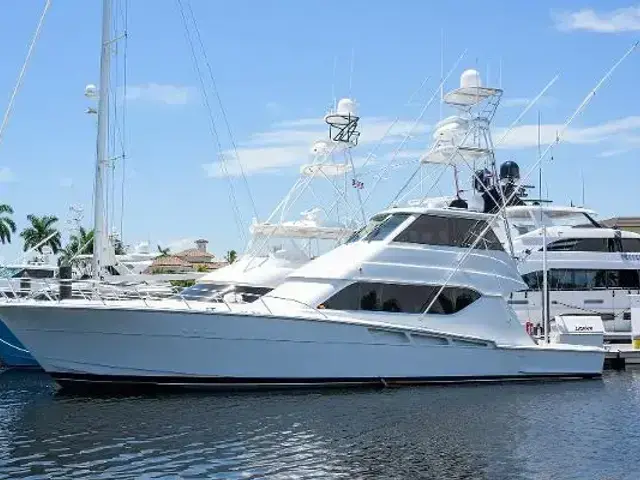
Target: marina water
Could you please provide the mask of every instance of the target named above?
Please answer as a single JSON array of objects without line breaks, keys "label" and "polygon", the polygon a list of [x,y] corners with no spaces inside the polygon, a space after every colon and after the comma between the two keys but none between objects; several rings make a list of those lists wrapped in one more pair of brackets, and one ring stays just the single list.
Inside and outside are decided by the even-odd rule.
[{"label": "marina water", "polygon": [[42,373],[0,373],[0,479],[233,478],[337,478],[540,479],[638,479],[640,459],[640,372],[607,372],[600,380],[519,384],[494,384],[412,388],[233,394],[205,393],[107,397],[64,396]]}]

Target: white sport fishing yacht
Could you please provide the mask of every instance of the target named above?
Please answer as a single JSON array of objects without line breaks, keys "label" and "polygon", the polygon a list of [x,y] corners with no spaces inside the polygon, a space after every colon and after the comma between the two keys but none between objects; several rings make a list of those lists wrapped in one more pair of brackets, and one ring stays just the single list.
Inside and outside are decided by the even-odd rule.
[{"label": "white sport fishing yacht", "polygon": [[526,331],[504,298],[526,287],[513,261],[487,223],[496,221],[495,216],[454,208],[398,207],[376,214],[368,225],[346,243],[317,258],[289,275],[284,282],[252,304],[231,304],[228,311],[212,310],[208,302],[172,300],[154,302],[128,301],[74,301],[46,302],[6,300],[0,304],[0,315],[42,366],[61,386],[119,386],[132,383],[171,386],[273,386],[393,384],[479,380],[594,377],[601,374],[604,358],[603,348],[555,343],[537,343]]}]

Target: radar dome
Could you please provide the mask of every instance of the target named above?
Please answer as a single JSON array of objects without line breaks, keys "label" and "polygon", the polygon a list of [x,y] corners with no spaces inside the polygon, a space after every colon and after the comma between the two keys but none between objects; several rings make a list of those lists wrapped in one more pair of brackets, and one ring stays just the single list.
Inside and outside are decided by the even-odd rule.
[{"label": "radar dome", "polygon": [[500,167],[500,179],[503,180],[511,180],[511,181],[520,179],[520,174],[519,167],[517,163],[513,161],[505,161]]},{"label": "radar dome", "polygon": [[326,155],[330,153],[332,147],[331,143],[325,140],[318,140],[312,145],[311,150],[311,154],[316,155]]},{"label": "radar dome", "polygon": [[357,114],[356,108],[356,104],[354,100],[347,98],[343,98],[338,102],[337,109],[337,114],[341,115],[345,115],[356,116]]},{"label": "radar dome", "polygon": [[474,88],[482,86],[481,79],[480,75],[478,71],[474,69],[469,69],[464,71],[461,75],[460,80],[460,88]]},{"label": "radar dome", "polygon": [[96,85],[92,84],[88,84],[85,88],[85,96],[90,97],[95,97],[97,94],[97,89]]}]

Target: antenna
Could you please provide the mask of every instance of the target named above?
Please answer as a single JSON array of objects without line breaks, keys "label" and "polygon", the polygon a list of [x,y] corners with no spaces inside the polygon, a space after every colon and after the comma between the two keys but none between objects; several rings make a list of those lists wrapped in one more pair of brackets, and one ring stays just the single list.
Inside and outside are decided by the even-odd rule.
[{"label": "antenna", "polygon": [[[537,150],[538,158],[540,158],[541,152],[541,119],[540,110],[538,110],[537,131]],[[542,200],[542,163],[540,163],[539,168],[539,192],[540,200]]]},{"label": "antenna", "polygon": [[444,29],[441,29],[441,46],[440,65],[441,69],[440,80],[440,110],[439,112],[440,120],[442,120],[443,113],[444,93]]},{"label": "antenna", "polygon": [[333,70],[332,79],[332,90],[331,94],[332,102],[333,102],[332,109],[336,109],[337,107],[337,101],[335,91],[335,81],[337,65],[337,56],[338,55],[334,56]]},{"label": "antenna", "polygon": [[352,84],[354,69],[355,52],[355,48],[352,47],[351,63],[350,67],[349,88],[348,93],[349,91],[349,97],[351,97],[352,89]]}]

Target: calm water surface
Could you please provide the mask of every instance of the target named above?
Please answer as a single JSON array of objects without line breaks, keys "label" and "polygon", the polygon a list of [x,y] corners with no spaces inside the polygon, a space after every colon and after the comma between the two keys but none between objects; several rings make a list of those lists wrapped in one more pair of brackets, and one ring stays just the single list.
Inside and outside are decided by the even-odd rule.
[{"label": "calm water surface", "polygon": [[481,479],[640,479],[640,372],[607,373],[602,380],[571,382],[317,392],[242,394],[196,394],[94,398],[61,395],[44,374],[0,373],[0,479],[241,478],[286,479],[290,478]]}]

